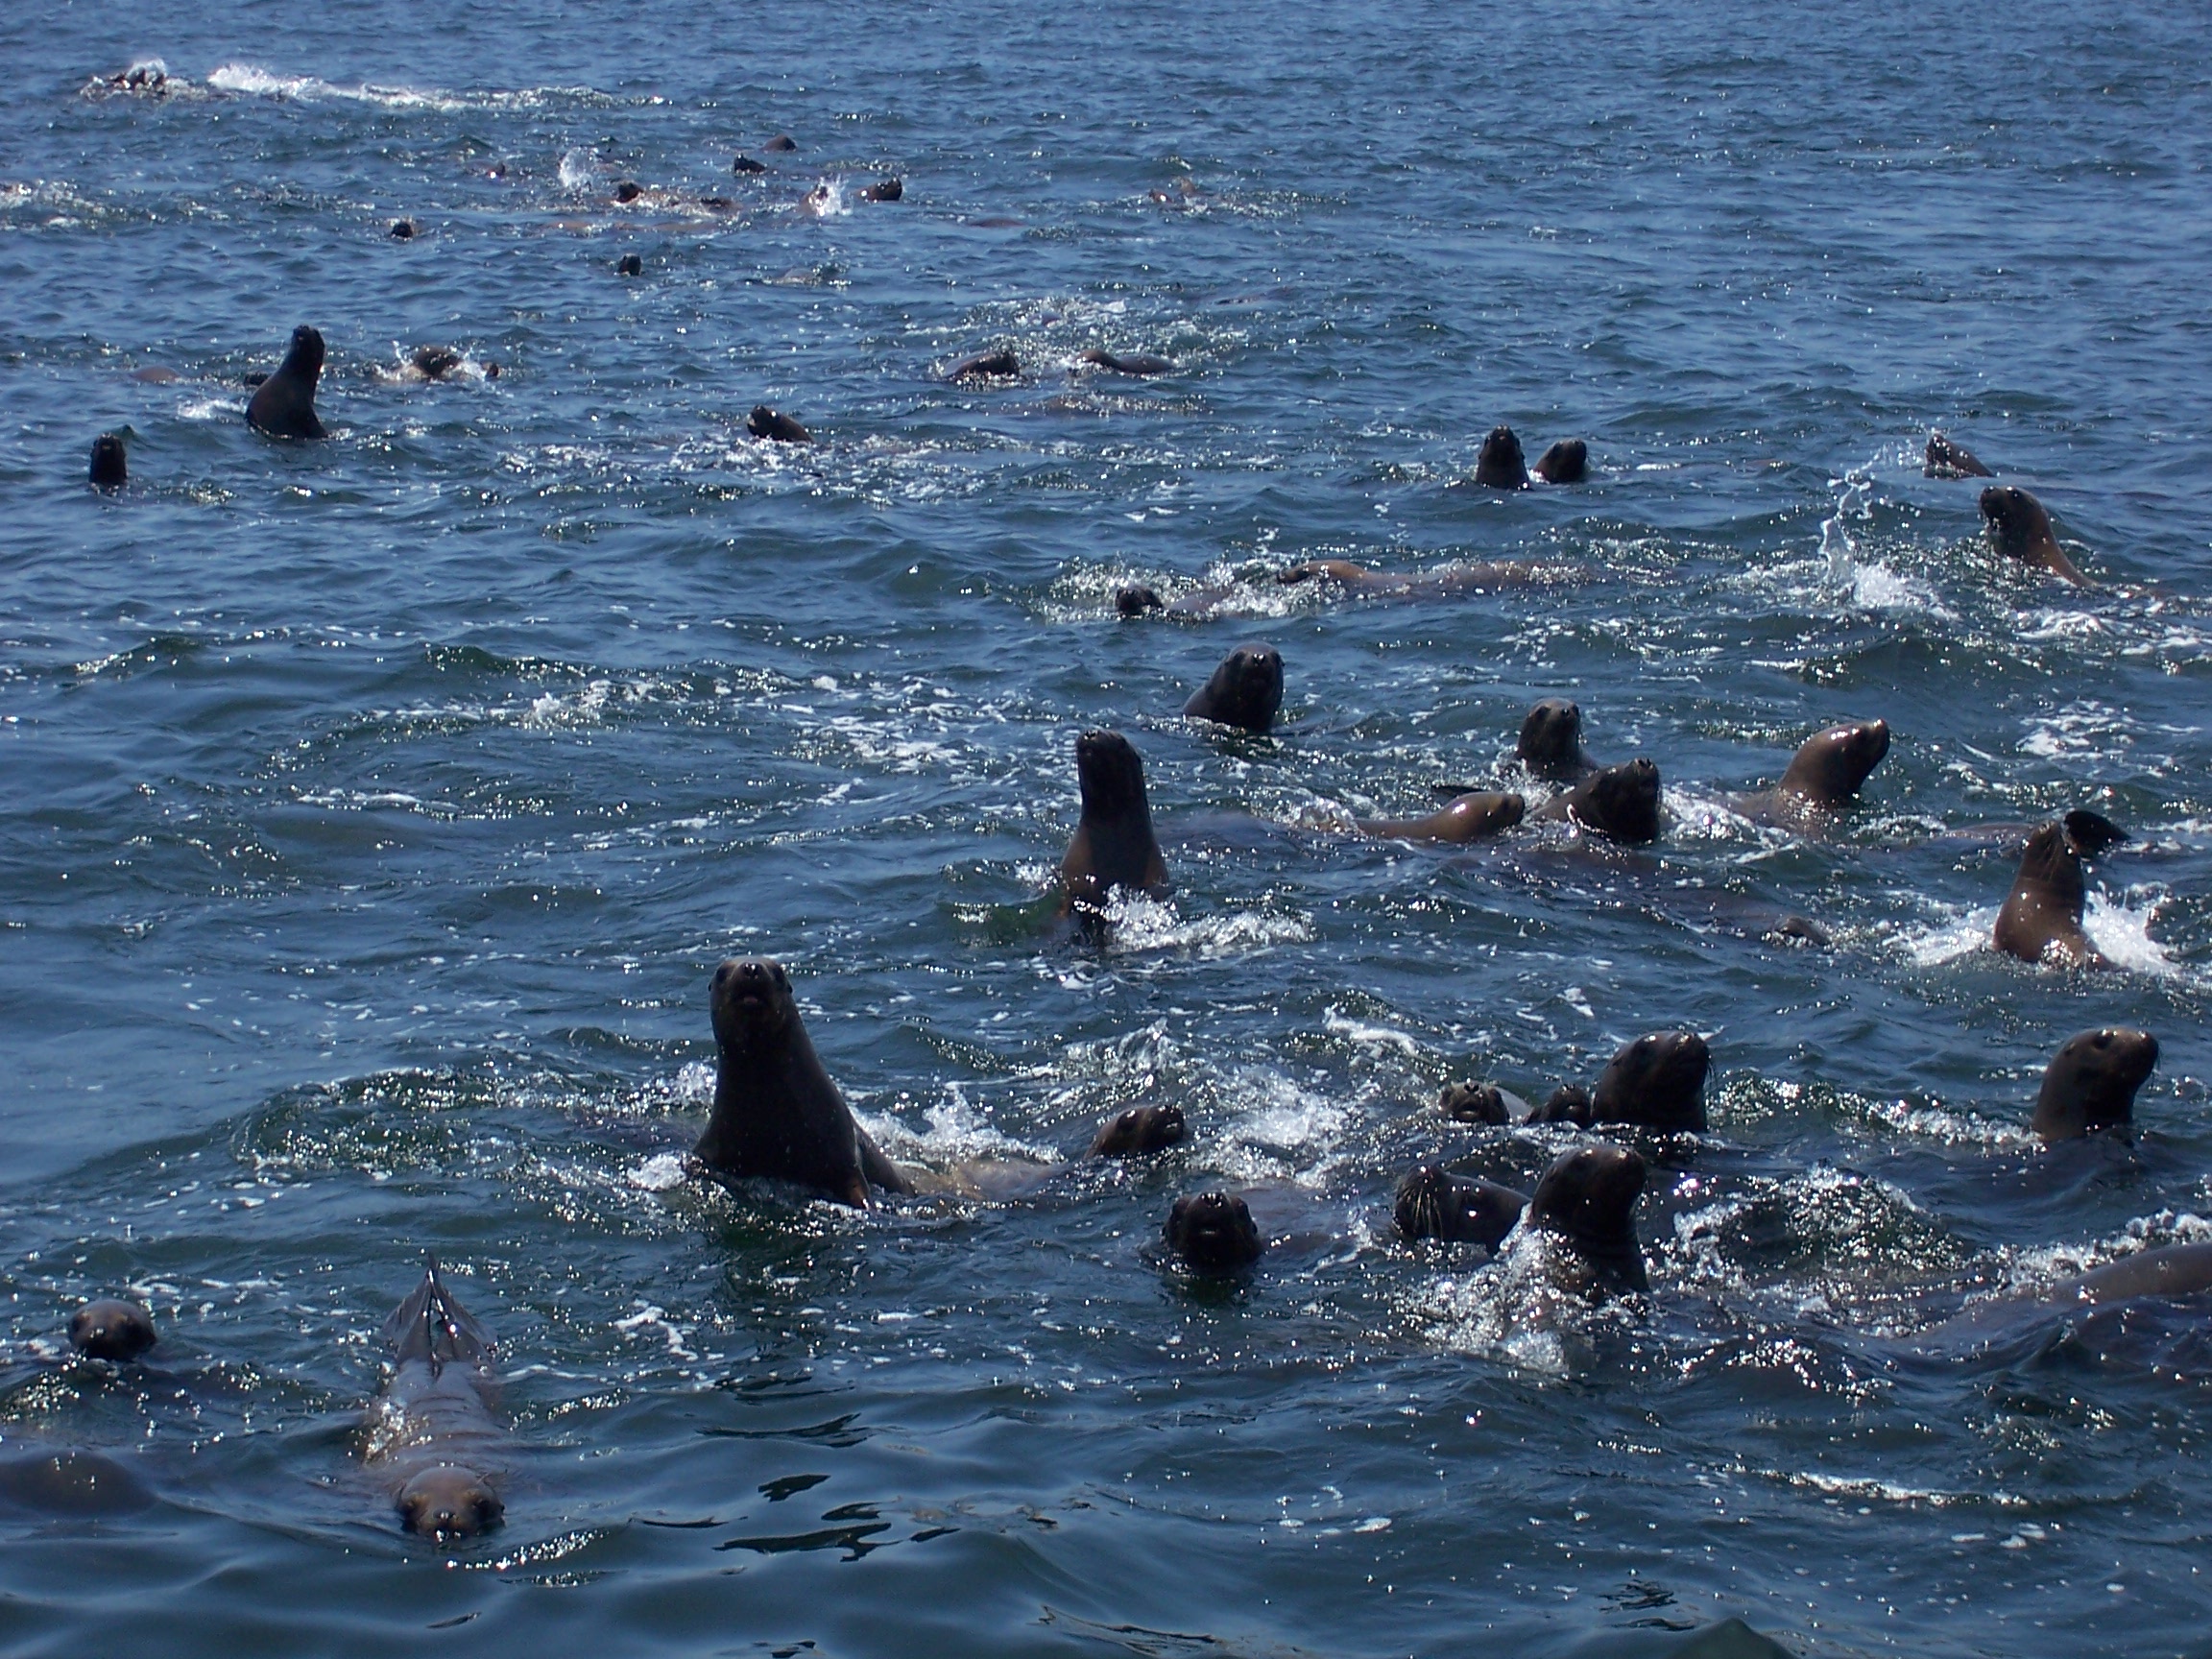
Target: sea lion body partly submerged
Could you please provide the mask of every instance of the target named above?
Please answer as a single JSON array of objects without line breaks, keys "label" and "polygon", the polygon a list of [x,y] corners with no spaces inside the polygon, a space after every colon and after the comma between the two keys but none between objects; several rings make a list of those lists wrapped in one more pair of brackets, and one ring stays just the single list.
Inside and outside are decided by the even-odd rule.
[{"label": "sea lion body partly submerged", "polygon": [[2089,586],[2088,580],[2058,546],[2047,510],[2033,494],[2017,486],[1990,486],[1982,492],[1979,507],[1985,522],[1989,542],[1997,554],[2050,571],[2078,586]]},{"label": "sea lion body partly submerged", "polygon": [[1254,1263],[1262,1255],[1265,1246],[1244,1198],[1219,1190],[1183,1196],[1175,1201],[1164,1228],[1165,1242],[1193,1270],[1203,1275],[1232,1274]]},{"label": "sea lion body partly submerged", "polygon": [[2148,1032],[2125,1028],[2107,1028],[2082,1032],[2063,1044],[2047,1068],[2030,1129],[2048,1144],[2131,1123],[2134,1097],[2158,1062],[2159,1045]]},{"label": "sea lion body partly submerged", "polygon": [[1207,719],[1262,734],[1268,733],[1283,703],[1284,673],[1281,656],[1270,644],[1249,643],[1237,647],[1216,666],[1207,683],[1188,700],[1182,712],[1188,717]]},{"label": "sea lion body partly submerged", "polygon": [[1590,1093],[1573,1085],[1563,1086],[1530,1115],[1530,1122],[1571,1122],[1585,1128],[1604,1123],[1636,1126],[1667,1132],[1702,1132],[1707,1126],[1702,1092],[1710,1070],[1710,1049],[1702,1038],[1692,1031],[1647,1033],[1618,1049]]},{"label": "sea lion body partly submerged", "polygon": [[1924,450],[1924,475],[1931,478],[1957,479],[1973,476],[1989,477],[1995,475],[1970,452],[1939,431],[1931,431]]},{"label": "sea lion body partly submerged", "polygon": [[1510,1188],[1480,1178],[1455,1175],[1432,1166],[1424,1166],[1401,1179],[1394,1195],[1394,1221],[1401,1236],[1410,1240],[1431,1238],[1451,1241],[1476,1242],[1495,1250],[1520,1220],[1528,1203],[1528,1196]]},{"label": "sea lion body partly submerged", "polygon": [[1758,817],[1806,820],[1854,805],[1861,785],[1888,752],[1891,737],[1886,722],[1878,720],[1833,725],[1808,738],[1799,747],[1778,783],[1769,790],[1740,798],[1738,805]]},{"label": "sea lion body partly submerged", "polygon": [[388,1476],[405,1528],[441,1541],[480,1535],[499,1524],[504,1510],[493,1481],[507,1437],[493,1409],[492,1339],[445,1286],[433,1259],[414,1291],[401,1302],[383,1327],[382,1341],[393,1350],[393,1377],[364,1416],[365,1462]]},{"label": "sea lion body partly submerged", "polygon": [[1568,791],[1554,797],[1533,815],[1540,820],[1566,821],[1579,828],[1624,843],[1639,844],[1657,840],[1660,830],[1660,778],[1655,762],[1641,757],[1616,766],[1600,769]]},{"label": "sea lion body partly submerged", "polygon": [[1634,1151],[1608,1144],[1575,1147],[1558,1158],[1536,1186],[1518,1226],[1546,1232],[1569,1245],[1592,1274],[1591,1289],[1647,1291],[1647,1272],[1633,1223],[1633,1210],[1646,1183],[1646,1161]]},{"label": "sea lion body partly submerged", "polygon": [[118,1299],[97,1299],[77,1310],[68,1325],[68,1338],[75,1349],[87,1357],[124,1363],[137,1358],[156,1343],[156,1330],[148,1310],[138,1304]]},{"label": "sea lion body partly submerged", "polygon": [[2082,924],[2086,898],[2083,861],[2122,833],[2094,814],[2079,813],[2034,830],[2024,849],[2013,884],[1997,916],[1992,940],[1998,950],[2025,961],[2075,968],[2109,965],[2086,936]]},{"label": "sea lion body partly submerged", "polygon": [[1578,706],[1571,700],[1552,698],[1540,701],[1530,708],[1524,719],[1517,741],[1516,757],[1531,776],[1555,781],[1577,781],[1599,769],[1581,747],[1582,717]]},{"label": "sea lion body partly submerged", "polygon": [[1076,757],[1082,805],[1079,823],[1062,861],[1060,876],[1063,893],[1060,914],[1094,928],[1102,924],[1112,889],[1158,895],[1167,891],[1167,874],[1152,827],[1142,761],[1133,746],[1118,733],[1093,730],[1077,738]]},{"label": "sea lion body partly submerged", "polygon": [[91,448],[87,480],[94,488],[106,491],[121,490],[128,484],[128,468],[127,451],[122,438],[114,433],[107,433],[96,438]]},{"label": "sea lion body partly submerged", "polygon": [[314,398],[325,358],[325,341],[316,329],[304,324],[295,328],[285,356],[278,369],[262,380],[247,405],[246,416],[249,424],[267,435],[285,439],[319,440],[328,436],[314,408]]},{"label": "sea lion body partly submerged", "polygon": [[1463,844],[1500,833],[1520,824],[1526,813],[1526,798],[1516,793],[1489,791],[1462,793],[1434,813],[1419,819],[1384,820],[1358,820],[1358,830],[1376,838]]}]

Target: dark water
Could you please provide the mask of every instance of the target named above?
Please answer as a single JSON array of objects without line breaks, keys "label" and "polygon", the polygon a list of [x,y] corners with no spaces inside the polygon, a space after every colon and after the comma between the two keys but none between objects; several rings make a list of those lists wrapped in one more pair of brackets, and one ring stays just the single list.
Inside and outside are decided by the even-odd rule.
[{"label": "dark water", "polygon": [[[10,1310],[2,1450],[107,1453],[146,1489],[109,1511],[16,1481],[1,1504],[0,1642],[10,1651],[803,1653],[1642,1653],[1734,1614],[1804,1653],[2204,1653],[2212,1393],[2202,1302],[1994,1316],[1986,1341],[1917,1340],[1961,1306],[2154,1242],[2212,1236],[2204,1018],[2212,948],[2208,36],[2202,11],[2010,7],[1998,33],[1912,9],[1444,8],[614,7],[220,8],[36,9],[0,17],[0,981],[11,1160],[0,1204]],[[1504,1264],[1391,1238],[1391,1183],[1424,1157],[1527,1182],[1570,1137],[1446,1125],[1428,1103],[1455,1075],[1540,1094],[1641,1031],[1683,1023],[1713,1043],[1712,1134],[1648,1151],[1649,1296],[1581,1309]],[[1123,1104],[1179,1101],[1194,1137],[1152,1166],[1076,1166],[1007,1202],[922,1201],[861,1216],[684,1177],[711,1082],[706,976],[732,951],[784,959],[830,1071],[897,1157],[1059,1157]],[[352,1436],[380,1374],[374,1331],[432,1246],[500,1340],[513,1447],[503,1532],[453,1551],[403,1537]],[[1652,858],[1586,855],[1538,834],[1461,859],[1346,836],[1352,813],[1426,810],[1434,782],[1498,777],[1528,701],[1577,697],[1598,754],[1659,761],[1672,823]],[[1097,953],[1048,945],[1025,920],[1074,824],[1073,735],[1104,723],[1137,741],[1177,887]],[[2094,878],[2090,926],[2118,973],[2038,973],[1981,948],[2011,867],[1998,826],[2089,804],[2139,832]],[[1406,571],[1485,558],[1591,566],[1587,582],[1393,607],[1253,585],[1247,621],[1117,625],[1117,583],[1176,589],[1326,555]],[[2045,1060],[2069,1033],[2136,1022],[2165,1045],[2134,1150],[2039,1152],[2021,1131]],[[1820,723],[1878,713],[1897,742],[1844,828],[1811,842],[1731,812]],[[1919,476],[1934,424],[2044,497],[2095,592],[2000,566],[1981,544],[1972,487]],[[1276,1247],[1245,1286],[1192,1286],[1153,1256],[1173,1194],[1245,1187]],[[323,446],[273,445],[242,424],[243,384],[304,320],[329,340]],[[1279,736],[1232,739],[1175,711],[1230,645],[1263,636],[1285,653],[1290,689]],[[1503,497],[1449,489],[1493,422],[1592,442],[1591,483]],[[58,1357],[78,1300],[129,1287],[162,1320],[156,1366],[115,1374]],[[1791,950],[1715,922],[1771,908],[1818,916],[1835,948]],[[1019,387],[949,388],[935,370],[999,344],[1034,366]],[[112,500],[83,487],[90,437],[128,424],[133,484]],[[1157,382],[1070,373],[1089,346],[1172,357]],[[84,97],[86,81],[156,56],[172,95]],[[391,377],[421,343],[469,354],[449,384]],[[804,451],[743,435],[758,401],[815,430]],[[781,131],[801,146],[755,180],[728,168]],[[902,204],[851,200],[894,172]]]}]

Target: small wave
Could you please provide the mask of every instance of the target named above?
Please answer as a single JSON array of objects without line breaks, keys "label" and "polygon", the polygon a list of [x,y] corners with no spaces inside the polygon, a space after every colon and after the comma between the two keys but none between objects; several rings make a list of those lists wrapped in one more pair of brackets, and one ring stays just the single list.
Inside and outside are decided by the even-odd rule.
[{"label": "small wave", "polygon": [[1116,953],[1186,951],[1210,960],[1254,953],[1279,945],[1310,942],[1315,935],[1310,922],[1303,917],[1261,910],[1221,913],[1185,920],[1171,902],[1118,891],[1105,908],[1111,927],[1109,949]]},{"label": "small wave", "polygon": [[227,62],[208,74],[207,87],[233,94],[308,102],[348,101],[395,109],[448,112],[474,109],[530,109],[551,102],[610,102],[589,87],[553,87],[502,91],[458,91],[443,88],[419,88],[370,84],[340,85],[311,75],[287,75],[246,62]]}]

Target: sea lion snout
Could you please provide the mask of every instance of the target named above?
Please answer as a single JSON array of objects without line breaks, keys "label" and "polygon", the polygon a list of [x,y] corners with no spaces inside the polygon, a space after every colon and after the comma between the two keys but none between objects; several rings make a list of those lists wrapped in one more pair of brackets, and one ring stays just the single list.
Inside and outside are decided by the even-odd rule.
[{"label": "sea lion snout", "polygon": [[500,1524],[504,1511],[503,1503],[475,1473],[451,1465],[438,1465],[412,1477],[399,1491],[397,1501],[406,1529],[441,1542],[479,1536]]},{"label": "sea lion snout", "polygon": [[1265,1247],[1244,1198],[1221,1191],[1182,1196],[1173,1205],[1164,1230],[1166,1242],[1199,1273],[1227,1273],[1245,1267],[1259,1259]]},{"label": "sea lion snout", "polygon": [[137,1304],[116,1299],[99,1299],[87,1304],[73,1314],[68,1327],[69,1340],[78,1351],[90,1358],[124,1362],[134,1359],[156,1343],[156,1333],[150,1313]]}]

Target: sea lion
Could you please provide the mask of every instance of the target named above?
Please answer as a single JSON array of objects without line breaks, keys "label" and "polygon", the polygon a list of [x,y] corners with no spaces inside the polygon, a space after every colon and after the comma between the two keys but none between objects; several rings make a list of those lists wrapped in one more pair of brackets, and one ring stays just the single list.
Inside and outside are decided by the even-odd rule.
[{"label": "sea lion", "polygon": [[418,228],[413,221],[405,218],[393,222],[389,230],[390,238],[397,240],[411,240],[419,234]]},{"label": "sea lion", "polygon": [[1578,706],[1571,700],[1552,698],[1540,701],[1529,709],[1523,722],[1516,745],[1516,757],[1530,776],[1557,781],[1575,781],[1599,769],[1580,746],[1582,719]]},{"label": "sea lion", "polygon": [[1119,733],[1102,730],[1085,733],[1075,742],[1082,814],[1061,865],[1062,901],[1060,913],[1094,929],[1101,923],[1113,888],[1157,895],[1167,891],[1167,874],[1152,828],[1142,760],[1134,747]]},{"label": "sea lion", "polygon": [[1738,805],[1751,813],[1799,818],[1854,805],[1860,785],[1887,754],[1891,738],[1886,722],[1878,719],[1869,722],[1844,723],[1827,728],[1802,742],[1779,782],[1770,790],[1741,798]]},{"label": "sea lion", "polygon": [[643,187],[635,180],[625,180],[617,181],[613,190],[613,199],[620,204],[626,204],[636,201],[644,193]]},{"label": "sea lion", "polygon": [[628,277],[640,276],[643,268],[641,258],[634,253],[624,255],[617,261],[616,268],[618,276]]},{"label": "sea lion", "polygon": [[801,1185],[832,1201],[868,1209],[870,1185],[900,1194],[914,1189],[860,1128],[818,1058],[805,1028],[784,969],[774,960],[727,960],[719,965],[710,982],[711,1019],[718,1048],[717,1083],[709,1119],[692,1152],[709,1169],[734,1177],[778,1179]]},{"label": "sea lion", "polygon": [[1702,1095],[1711,1062],[1708,1046],[1700,1036],[1688,1030],[1647,1034],[1621,1047],[1600,1075],[1591,1101],[1595,1123],[1627,1124],[1672,1132],[1702,1131],[1708,1126]]},{"label": "sea lion", "polygon": [[944,373],[943,379],[951,382],[1020,378],[1022,372],[1020,361],[1013,349],[1001,348],[994,350],[975,354],[958,361]]},{"label": "sea lion", "polygon": [[1931,430],[1924,454],[1924,475],[1931,478],[1956,479],[1973,476],[1988,477],[1995,475],[1971,453],[1939,431]]},{"label": "sea lion", "polygon": [[1603,1288],[1648,1290],[1647,1270],[1633,1222],[1633,1209],[1646,1182],[1646,1162],[1634,1151],[1608,1144],[1575,1147],[1556,1160],[1539,1182],[1518,1225],[1524,1228],[1543,1230],[1569,1243],[1594,1271]]},{"label": "sea lion", "polygon": [[1568,822],[1580,829],[1626,843],[1639,844],[1656,840],[1660,831],[1660,777],[1656,765],[1647,758],[1640,758],[1598,771],[1571,789],[1550,800],[1533,815],[1540,820]]},{"label": "sea lion", "polygon": [[1129,1108],[1100,1126],[1085,1154],[1092,1157],[1122,1157],[1147,1154],[1183,1142],[1188,1128],[1181,1106],[1170,1103]]},{"label": "sea lion", "polygon": [[246,407],[248,424],[272,437],[316,441],[327,437],[314,408],[314,397],[325,358],[325,342],[317,329],[303,324],[294,329],[286,355],[277,369],[261,382]]},{"label": "sea lion", "polygon": [[2079,586],[2091,585],[2058,546],[2048,513],[2034,495],[2016,486],[1991,486],[1984,490],[1979,500],[1990,545],[1999,555],[2048,570]]},{"label": "sea lion", "polygon": [[1188,717],[1211,720],[1264,735],[1269,731],[1281,706],[1284,689],[1284,672],[1281,656],[1270,644],[1249,643],[1238,646],[1217,665],[1208,682],[1188,700],[1182,711]]},{"label": "sea lion", "polygon": [[1482,1178],[1456,1176],[1434,1166],[1423,1166],[1401,1179],[1394,1195],[1394,1222],[1401,1236],[1409,1240],[1431,1238],[1447,1240],[1479,1242],[1494,1251],[1520,1220],[1529,1201],[1527,1194]]},{"label": "sea lion", "polygon": [[1495,1084],[1456,1082],[1445,1086],[1438,1096],[1438,1111],[1455,1121],[1503,1126],[1510,1119],[1503,1092]]},{"label": "sea lion", "polygon": [[156,1343],[156,1331],[148,1310],[135,1303],[115,1299],[98,1299],[77,1310],[69,1321],[68,1337],[75,1350],[90,1358],[122,1362],[133,1360]]},{"label": "sea lion", "polygon": [[762,147],[767,153],[795,153],[799,147],[788,134],[778,134],[765,142]]},{"label": "sea lion", "polygon": [[1553,1090],[1544,1102],[1532,1110],[1526,1121],[1531,1123],[1564,1122],[1589,1128],[1595,1121],[1595,1114],[1589,1092],[1578,1084],[1563,1084]]},{"label": "sea lion", "polygon": [[1522,445],[1510,426],[1500,424],[1487,434],[1479,447],[1474,480],[1476,486],[1503,490],[1520,490],[1527,487],[1528,477]]},{"label": "sea lion", "polygon": [[2130,1125],[2134,1096],[2157,1064],[2160,1046],[2148,1032],[2122,1027],[2084,1031],[2064,1043],[2047,1067],[2030,1130],[2048,1143],[2083,1137],[2098,1130]]},{"label": "sea lion", "polygon": [[2110,844],[2104,831],[2119,833],[2109,823],[2094,814],[2082,814],[2081,838],[2077,840],[2068,822],[2048,823],[2029,836],[2012,886],[1998,914],[1993,932],[1995,949],[2031,963],[2050,962],[2068,969],[2109,965],[2089,941],[2081,926],[2086,898],[2082,860]]},{"label": "sea lion", "polygon": [[2154,1247],[2119,1259],[2062,1282],[2049,1293],[2052,1300],[2100,1304],[2142,1296],[2182,1296],[2212,1289],[2212,1244],[2193,1243]]},{"label": "sea lion", "polygon": [[1464,792],[1436,812],[1418,819],[1355,821],[1361,833],[1378,838],[1463,844],[1502,832],[1520,824],[1526,813],[1526,799],[1517,793],[1490,792]]},{"label": "sea lion", "polygon": [[504,1506],[493,1484],[492,1468],[506,1435],[493,1413],[492,1339],[443,1283],[434,1258],[428,1262],[421,1282],[386,1321],[381,1335],[394,1354],[391,1382],[364,1414],[365,1462],[385,1472],[405,1528],[442,1542],[481,1535],[500,1524]]},{"label": "sea lion", "polygon": [[409,358],[411,366],[426,380],[439,380],[465,362],[462,352],[448,347],[437,345],[425,345],[416,349]]},{"label": "sea lion", "polygon": [[856,194],[858,200],[878,203],[897,203],[902,199],[903,191],[902,181],[897,177],[887,177],[860,189]]},{"label": "sea lion", "polygon": [[806,429],[793,419],[766,405],[754,407],[747,421],[747,430],[753,437],[787,444],[810,444],[812,440]]},{"label": "sea lion", "polygon": [[1166,1245],[1198,1273],[1212,1275],[1235,1273],[1259,1260],[1265,1247],[1244,1198],[1218,1190],[1182,1196],[1174,1202],[1163,1231]]},{"label": "sea lion", "polygon": [[127,452],[122,438],[113,432],[96,437],[91,448],[88,474],[89,485],[104,491],[121,490],[128,484]]},{"label": "sea lion", "polygon": [[1588,447],[1584,440],[1575,439],[1553,442],[1530,470],[1553,486],[1580,482],[1586,477]]},{"label": "sea lion", "polygon": [[1165,610],[1165,603],[1156,589],[1148,586],[1136,585],[1118,588],[1114,595],[1117,614],[1123,619],[1131,619]]},{"label": "sea lion", "polygon": [[1118,354],[1099,349],[1091,349],[1079,353],[1078,361],[1118,373],[1142,377],[1165,374],[1173,372],[1174,365],[1166,358],[1142,353]]},{"label": "sea lion", "polygon": [[768,171],[765,164],[744,154],[738,154],[733,158],[731,171],[739,176],[762,174]]}]

